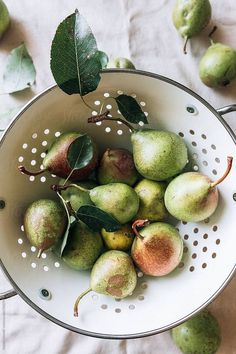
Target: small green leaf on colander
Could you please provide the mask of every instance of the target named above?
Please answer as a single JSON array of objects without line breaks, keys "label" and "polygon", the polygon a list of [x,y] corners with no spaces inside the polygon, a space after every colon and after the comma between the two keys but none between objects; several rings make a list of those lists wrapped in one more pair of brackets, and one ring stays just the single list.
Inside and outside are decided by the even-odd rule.
[{"label": "small green leaf on colander", "polygon": [[120,95],[114,98],[115,99],[118,106],[119,110],[125,119],[129,122],[134,124],[138,124],[139,122],[143,122],[144,124],[148,124],[147,118],[146,117],[140,106],[137,101],[133,97],[123,94]]}]

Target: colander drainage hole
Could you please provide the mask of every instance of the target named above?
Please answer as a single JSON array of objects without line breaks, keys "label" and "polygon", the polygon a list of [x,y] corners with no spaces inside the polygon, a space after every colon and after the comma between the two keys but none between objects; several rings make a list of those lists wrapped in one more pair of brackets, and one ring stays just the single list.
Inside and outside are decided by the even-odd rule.
[{"label": "colander drainage hole", "polygon": [[46,253],[42,253],[41,258],[45,259],[47,257]]},{"label": "colander drainage hole", "polygon": [[59,131],[57,132],[55,132],[55,137],[59,137],[61,134]]},{"label": "colander drainage hole", "polygon": [[116,303],[117,302],[120,302],[122,300],[118,298],[115,298]]},{"label": "colander drainage hole", "polygon": [[33,133],[32,136],[33,139],[36,139],[38,135],[36,134],[38,133]]},{"label": "colander drainage hole", "polygon": [[184,133],[182,132],[180,132],[178,133],[180,137],[184,137]]},{"label": "colander drainage hole", "polygon": [[214,150],[216,150],[216,146],[213,144],[212,143],[211,148]]},{"label": "colander drainage hole", "polygon": [[195,270],[194,266],[190,266],[189,271],[192,272]]},{"label": "colander drainage hole", "polygon": [[199,170],[199,166],[195,164],[193,167],[194,172],[195,171],[198,171]]},{"label": "colander drainage hole", "polygon": [[129,304],[129,309],[132,310],[133,310],[135,309],[135,305],[131,304],[130,306]]},{"label": "colander drainage hole", "polygon": [[40,179],[40,180],[42,183],[46,182],[46,177],[44,176],[43,175]]},{"label": "colander drainage hole", "polygon": [[205,154],[207,154],[207,150],[206,149],[202,149],[202,153]]},{"label": "colander drainage hole", "polygon": [[115,311],[117,313],[121,313],[121,309],[120,308],[116,308]]},{"label": "colander drainage hole", "polygon": [[97,100],[93,102],[95,103],[94,104],[98,106],[102,103],[98,100]]},{"label": "colander drainage hole", "polygon": [[22,146],[23,149],[27,149],[28,145],[27,143],[24,143]]},{"label": "colander drainage hole", "polygon": [[178,268],[182,269],[184,266],[184,262],[180,262],[178,266]]},{"label": "colander drainage hole", "polygon": [[36,148],[32,148],[31,152],[34,154],[38,151],[37,150]]},{"label": "colander drainage hole", "polygon": [[55,262],[54,265],[57,269],[58,268],[60,267],[60,263],[59,262]]},{"label": "colander drainage hole", "polygon": [[44,132],[45,135],[48,135],[50,131],[49,129],[45,129]]},{"label": "colander drainage hole", "polygon": [[193,259],[196,259],[197,258],[197,254],[195,253],[193,253],[192,256]]},{"label": "colander drainage hole", "polygon": [[205,233],[203,236],[204,239],[207,239],[208,238],[208,234]]},{"label": "colander drainage hole", "polygon": [[105,92],[104,95],[104,97],[109,97],[111,95],[107,92]]},{"label": "colander drainage hole", "polygon": [[36,252],[36,248],[37,247],[33,246],[32,245],[31,250],[33,253]]},{"label": "colander drainage hole", "polygon": [[105,130],[106,133],[110,133],[111,132],[111,128],[110,127],[106,127]]},{"label": "colander drainage hole", "polygon": [[193,135],[196,133],[192,130],[189,130],[189,132],[192,136]]},{"label": "colander drainage hole", "polygon": [[184,253],[187,253],[188,251],[188,247],[185,246],[183,250]]},{"label": "colander drainage hole", "polygon": [[138,300],[143,301],[144,300],[144,296],[143,295],[139,295],[138,298]]},{"label": "colander drainage hole", "polygon": [[105,310],[109,307],[105,304],[103,304],[102,306],[101,304],[101,309]]},{"label": "colander drainage hole", "polygon": [[37,266],[36,263],[32,262],[34,263],[31,263],[31,266],[34,270]]},{"label": "colander drainage hole", "polygon": [[217,171],[214,169],[213,168],[212,173],[215,175],[217,175]]},{"label": "colander drainage hole", "polygon": [[218,228],[215,224],[213,227],[214,228],[212,228],[214,232],[216,232]]},{"label": "colander drainage hole", "polygon": [[41,299],[46,300],[50,300],[52,296],[50,291],[44,288],[41,288],[39,291],[39,297],[40,295]]},{"label": "colander drainage hole", "polygon": [[207,138],[205,134],[203,134],[201,135],[202,139],[206,140]]},{"label": "colander drainage hole", "polygon": [[143,273],[140,271],[138,271],[137,275],[139,278],[143,277]]},{"label": "colander drainage hole", "polygon": [[18,244],[21,244],[19,245],[23,244],[23,241],[20,237],[18,240]]},{"label": "colander drainage hole", "polygon": [[216,156],[215,161],[216,163],[220,163],[220,159],[217,157]]},{"label": "colander drainage hole", "polygon": [[204,269],[207,267],[207,263],[203,263],[202,266],[203,270]]},{"label": "colander drainage hole", "polygon": [[198,228],[194,228],[193,232],[194,230],[194,233],[198,233],[199,229]]},{"label": "colander drainage hole", "polygon": [[196,147],[197,145],[198,144],[194,141],[192,141],[191,145],[192,143],[192,146]]},{"label": "colander drainage hole", "polygon": [[120,135],[124,134],[122,133],[124,132],[120,129],[121,130],[117,130],[117,134]]},{"label": "colander drainage hole", "polygon": [[24,225],[20,225],[22,226],[20,228],[23,233],[24,231]]},{"label": "colander drainage hole", "polygon": [[212,257],[213,259],[216,258],[216,253],[214,253],[216,252],[212,253]]},{"label": "colander drainage hole", "polygon": [[26,258],[27,256],[26,252],[22,252],[21,254],[22,258]]},{"label": "colander drainage hole", "polygon": [[193,105],[190,104],[186,106],[186,108],[187,112],[191,114],[192,115],[197,115],[198,113],[198,112],[197,108]]},{"label": "colander drainage hole", "polygon": [[40,156],[42,157],[40,158],[44,158],[46,155],[46,154],[44,151],[43,154],[42,152]]},{"label": "colander drainage hole", "polygon": [[148,284],[145,282],[143,282],[140,287],[142,288],[140,289],[147,289],[148,288]]},{"label": "colander drainage hole", "polygon": [[109,110],[113,109],[112,108],[112,106],[113,105],[110,104],[106,105],[106,108]]},{"label": "colander drainage hole", "polygon": [[95,116],[99,113],[97,111],[92,111],[92,116]]},{"label": "colander drainage hole", "polygon": [[47,266],[43,266],[43,270],[46,272],[49,271],[49,267]]},{"label": "colander drainage hole", "polygon": [[35,176],[30,176],[29,179],[30,182],[34,182],[35,180]]},{"label": "colander drainage hole", "polygon": [[196,239],[193,243],[194,246],[197,246],[198,245],[198,241]]},{"label": "colander drainage hole", "polygon": [[203,247],[202,251],[205,252],[207,252],[207,247]]},{"label": "colander drainage hole", "polygon": [[203,164],[204,166],[208,166],[208,162],[205,160],[204,159]]},{"label": "colander drainage hole", "polygon": [[189,239],[189,235],[185,234],[184,236],[184,240],[188,240]]},{"label": "colander drainage hole", "polygon": [[140,104],[142,107],[146,106],[146,103],[143,101],[141,101]]},{"label": "colander drainage hole", "polygon": [[194,153],[192,155],[193,159],[197,160],[198,158],[198,154]]},{"label": "colander drainage hole", "polygon": [[20,156],[18,159],[19,162],[23,162],[24,158],[23,156]]},{"label": "colander drainage hole", "polygon": [[217,245],[221,244],[220,243],[220,239],[217,239],[216,242]]}]

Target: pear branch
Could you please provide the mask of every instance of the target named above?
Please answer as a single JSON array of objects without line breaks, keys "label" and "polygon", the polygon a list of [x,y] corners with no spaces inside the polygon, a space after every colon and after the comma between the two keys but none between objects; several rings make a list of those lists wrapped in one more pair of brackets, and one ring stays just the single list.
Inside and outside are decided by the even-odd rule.
[{"label": "pear branch", "polygon": [[89,288],[79,295],[74,305],[74,316],[77,317],[78,317],[78,306],[81,299],[87,294],[92,291],[92,288],[91,287]]},{"label": "pear branch", "polygon": [[233,157],[229,156],[227,158],[227,168],[224,174],[221,178],[216,181],[212,183],[211,183],[210,187],[213,188],[215,187],[223,181],[224,181],[224,180],[228,175],[232,167]]},{"label": "pear branch", "polygon": [[93,116],[89,118],[88,119],[88,123],[93,123],[105,121],[118,121],[122,123],[128,127],[133,133],[134,129],[128,122],[121,118],[112,118],[108,117],[109,111],[106,111],[106,112],[100,115]]},{"label": "pear branch", "polygon": [[189,38],[190,37],[186,37],[185,40],[183,50],[184,54],[187,54],[187,49],[186,49]]},{"label": "pear branch", "polygon": [[30,176],[36,176],[41,174],[47,170],[45,169],[43,169],[39,171],[35,172],[30,172],[23,166],[18,166],[19,171],[23,174]]},{"label": "pear branch", "polygon": [[63,185],[55,185],[55,184],[51,186],[51,189],[56,192],[61,192],[59,191],[66,190],[68,188],[72,187],[76,188],[81,191],[89,193],[89,190],[75,184]]},{"label": "pear branch", "polygon": [[209,32],[208,36],[212,42],[212,38],[211,38],[214,33],[217,29],[217,26],[214,26],[210,33]]},{"label": "pear branch", "polygon": [[144,238],[137,229],[137,227],[139,228],[149,225],[149,223],[150,223],[148,219],[144,219],[146,220],[137,220],[132,224],[132,228],[136,236],[142,240],[144,239]]}]

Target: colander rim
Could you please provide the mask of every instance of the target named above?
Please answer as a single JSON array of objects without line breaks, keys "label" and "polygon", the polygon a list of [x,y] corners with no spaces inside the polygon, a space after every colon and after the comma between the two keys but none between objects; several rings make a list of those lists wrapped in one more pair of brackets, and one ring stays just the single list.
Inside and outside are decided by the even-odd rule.
[{"label": "colander rim", "polygon": [[[0,265],[4,273],[17,293],[26,303],[43,316],[49,320],[60,326],[77,333],[97,338],[108,339],[132,339],[150,336],[164,332],[173,328],[193,317],[211,303],[224,289],[232,279],[236,271],[236,263],[225,280],[212,296],[200,306],[189,314],[178,320],[160,328],[133,334],[107,334],[88,331],[72,326],[50,315],[33,302],[18,286],[12,278],[5,267],[1,259],[0,260]],[[114,74],[119,73],[140,75],[149,77],[160,80],[175,86],[190,94],[192,96],[198,100],[210,110],[223,125],[231,137],[236,146],[236,136],[233,131],[227,123],[217,111],[216,109],[211,106],[208,102],[199,95],[184,85],[176,81],[165,76],[146,71],[127,69],[104,69],[101,74]],[[57,89],[59,85],[53,84],[31,99],[14,117],[7,127],[0,139],[0,149],[10,129],[26,110],[30,107],[42,97],[53,90]]]}]

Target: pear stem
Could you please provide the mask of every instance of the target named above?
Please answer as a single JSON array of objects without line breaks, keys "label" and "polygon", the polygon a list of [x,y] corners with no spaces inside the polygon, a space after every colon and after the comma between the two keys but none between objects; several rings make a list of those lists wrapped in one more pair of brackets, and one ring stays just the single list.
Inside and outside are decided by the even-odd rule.
[{"label": "pear stem", "polygon": [[108,117],[109,111],[106,111],[106,112],[100,115],[90,117],[89,119],[88,117],[88,123],[93,123],[100,122],[105,120],[106,121],[118,121],[122,123],[128,127],[132,132],[135,130],[132,125],[131,126],[128,122],[121,118],[113,118],[115,117],[110,118]]},{"label": "pear stem", "polygon": [[51,188],[53,191],[58,192],[64,190],[68,189],[66,188],[74,187],[80,190],[81,191],[89,193],[91,191],[75,184],[70,184],[68,185],[52,185]]},{"label": "pear stem", "polygon": [[187,50],[186,47],[187,49],[187,45],[189,38],[190,37],[186,37],[184,44],[183,50],[184,54],[187,54]]},{"label": "pear stem", "polygon": [[150,223],[148,219],[144,219],[146,220],[137,220],[132,224],[132,228],[136,236],[142,240],[145,238],[139,233],[139,231],[137,229],[138,226],[139,228],[142,227],[146,226]]},{"label": "pear stem", "polygon": [[39,171],[35,172],[30,172],[23,166],[18,166],[19,171],[24,174],[30,176],[36,176],[41,174],[47,170],[45,169],[43,169]]},{"label": "pear stem", "polygon": [[39,249],[39,251],[37,255],[37,258],[41,258],[41,256],[44,251],[44,249]]},{"label": "pear stem", "polygon": [[228,175],[232,167],[233,157],[229,156],[227,158],[227,168],[224,174],[221,178],[216,181],[212,183],[211,183],[210,187],[211,189],[215,187],[223,181],[224,181],[224,180]]},{"label": "pear stem", "polygon": [[214,26],[210,33],[209,32],[208,37],[210,38],[211,44],[215,43],[211,40],[213,39],[211,38],[214,33],[217,29],[217,26]]},{"label": "pear stem", "polygon": [[92,288],[91,287],[89,288],[80,294],[76,300],[76,301],[74,305],[74,316],[77,317],[78,317],[78,306],[81,299],[87,294],[92,291]]}]

